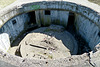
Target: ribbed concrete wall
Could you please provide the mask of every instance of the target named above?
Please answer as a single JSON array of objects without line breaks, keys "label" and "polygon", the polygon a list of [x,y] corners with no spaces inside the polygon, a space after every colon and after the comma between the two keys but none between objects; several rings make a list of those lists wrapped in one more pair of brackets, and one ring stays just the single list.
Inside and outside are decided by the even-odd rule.
[{"label": "ribbed concrete wall", "polygon": [[[23,14],[18,16],[17,16],[11,19],[7,22],[0,28],[0,34],[1,32],[0,36],[3,38],[0,38],[0,45],[1,47],[0,46],[1,49],[5,49],[6,52],[9,48],[11,44],[17,37],[25,28],[25,24],[30,21],[29,20],[28,14]],[[5,46],[8,48],[3,47]],[[4,35],[4,33],[5,33],[5,34]],[[10,41],[10,42],[9,43],[9,41]]]},{"label": "ribbed concrete wall", "polygon": [[98,34],[100,30],[100,28],[93,22],[83,16],[76,14],[75,19],[75,25],[77,30],[81,35],[88,43],[90,48],[93,50],[95,46],[99,43],[100,43],[100,36]]},{"label": "ribbed concrete wall", "polygon": [[[39,11],[35,11],[36,15],[36,20],[38,25],[39,24],[40,27],[41,25],[41,24],[45,26],[48,25],[53,24],[57,24],[62,25],[66,27],[68,23],[69,11],[56,10],[37,10]],[[50,11],[50,15],[45,15],[45,13],[46,11]],[[40,21],[40,22],[39,23],[39,21]]]}]

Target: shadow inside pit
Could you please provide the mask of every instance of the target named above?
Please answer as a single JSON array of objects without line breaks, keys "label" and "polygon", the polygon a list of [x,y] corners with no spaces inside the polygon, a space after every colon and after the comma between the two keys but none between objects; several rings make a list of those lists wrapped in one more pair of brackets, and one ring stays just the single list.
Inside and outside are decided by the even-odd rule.
[{"label": "shadow inside pit", "polygon": [[[63,38],[62,35],[57,34],[59,33],[52,33],[54,34],[48,33],[47,33],[39,31],[34,31],[32,30],[39,29],[37,26],[37,25],[34,27],[29,28],[22,33],[15,41],[15,42],[12,43],[12,47],[17,46],[18,46],[22,39],[29,33],[34,33],[32,32],[36,33],[40,33],[45,34],[52,37],[52,36],[59,40],[62,40],[63,44],[66,44],[66,42],[63,35]],[[71,32],[72,31],[67,28],[67,30],[72,36],[74,36],[75,39],[78,45],[78,50],[77,54],[71,54],[74,55],[81,55],[81,54],[90,52],[91,50],[88,45],[88,44],[80,35],[75,32],[75,30],[74,30],[74,34],[73,31]],[[18,55],[17,54],[21,57],[20,53],[18,51],[14,54]],[[66,30],[66,29],[63,29],[57,32],[62,32]],[[71,29],[75,29],[76,28],[69,28]],[[45,28],[47,27],[43,27],[41,28]],[[67,47],[69,46],[64,45]],[[72,48],[67,48],[70,49]],[[56,31],[55,29],[54,31]],[[74,46],[74,48],[75,48],[75,47]]]}]

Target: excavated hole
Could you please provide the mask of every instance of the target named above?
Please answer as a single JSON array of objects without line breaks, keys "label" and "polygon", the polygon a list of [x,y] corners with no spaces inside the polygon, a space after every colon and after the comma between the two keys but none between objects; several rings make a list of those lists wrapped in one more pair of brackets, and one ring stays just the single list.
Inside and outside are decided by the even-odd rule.
[{"label": "excavated hole", "polygon": [[[80,34],[76,32],[75,32],[75,28],[69,28],[71,29],[66,28],[67,31],[72,34],[77,42],[78,46],[78,51],[76,55],[80,55],[84,53],[87,53],[91,51],[90,47],[89,47],[87,42],[86,42],[84,38],[82,38]],[[36,29],[37,28],[39,28],[37,26],[33,28],[30,28],[25,31],[19,36],[18,37],[12,44],[11,47],[13,47],[18,46],[18,45],[24,37],[32,31]],[[15,55],[18,56],[22,57],[21,53],[20,52],[20,47],[19,45],[19,49],[16,50]],[[72,27],[70,25],[67,27]],[[72,31],[73,29],[74,31]],[[74,26],[73,25],[73,27],[74,27]],[[74,33],[73,34],[73,32],[74,32]]]},{"label": "excavated hole", "polygon": [[[80,55],[84,53],[87,53],[91,51],[90,46],[89,48],[87,41],[86,43],[85,39],[80,35],[81,34],[76,31],[76,26],[74,25],[75,23],[74,24],[75,17],[74,13],[71,13],[70,11],[69,15],[67,28],[66,26],[65,30],[67,31],[74,37],[78,45],[77,48],[78,48],[78,52],[75,54],[71,53],[71,55]],[[32,31],[37,29],[38,28],[39,28],[37,24],[36,23],[36,22],[35,18],[33,22],[32,17],[35,17],[35,15],[31,15],[35,13],[34,12],[30,12],[29,15],[30,19],[30,23],[29,21],[27,28],[23,31],[25,32],[21,33],[21,35],[17,37],[17,38],[11,45],[12,48],[16,46],[17,46],[15,53],[15,55],[22,57],[21,53],[20,52],[20,46],[18,46],[20,42],[24,39],[24,37]],[[41,28],[43,27],[47,27],[43,25],[42,24]],[[25,55],[28,56],[28,54]],[[34,21],[35,23],[33,23]],[[45,52],[44,54],[46,54]],[[47,13],[46,12],[46,14],[47,14]],[[50,14],[50,13],[49,12],[49,14]],[[37,47],[37,46],[36,45],[36,47]],[[51,57],[51,56],[50,55],[50,57]]]}]

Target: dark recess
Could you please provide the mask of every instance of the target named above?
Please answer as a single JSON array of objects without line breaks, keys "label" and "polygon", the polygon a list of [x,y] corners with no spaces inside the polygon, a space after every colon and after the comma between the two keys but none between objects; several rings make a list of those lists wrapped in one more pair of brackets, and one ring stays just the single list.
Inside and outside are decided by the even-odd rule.
[{"label": "dark recess", "polygon": [[75,31],[76,33],[75,25],[74,24],[75,18],[75,14],[71,12],[69,12],[68,24],[66,29],[68,29],[66,30],[72,33],[70,34],[74,34]]},{"label": "dark recess", "polygon": [[100,38],[100,30],[98,33],[98,34]]},{"label": "dark recess", "polygon": [[12,20],[13,25],[17,23],[16,20]]},{"label": "dark recess", "polygon": [[76,28],[74,24],[76,23],[74,23],[75,19],[75,14],[71,12],[69,12],[68,24],[66,30],[72,34],[76,40],[78,45],[78,51],[77,55],[81,55],[81,54],[90,52],[91,51],[90,47],[89,47],[87,42],[85,40],[76,30]]},{"label": "dark recess", "polygon": [[36,20],[35,11],[31,11],[33,12],[29,12],[28,14],[30,18],[30,20],[28,24],[32,24],[30,25],[35,24],[36,24]]},{"label": "dark recess", "polygon": [[28,25],[25,31],[28,32],[33,30],[37,28],[38,26],[36,23],[36,18],[35,11],[30,12],[28,13],[30,20],[28,23]]},{"label": "dark recess", "polygon": [[[31,31],[38,28],[38,25],[36,24],[35,11],[31,12],[28,13],[30,20],[28,23],[28,24],[25,28],[23,32],[18,36],[12,44],[11,47],[18,45],[23,38]],[[15,21],[14,20],[14,22],[15,22]]]},{"label": "dark recess", "polygon": [[[66,30],[72,34],[76,40],[78,45],[78,51],[77,55],[80,55],[81,54],[90,52],[91,50],[88,45],[88,44],[85,40],[76,30],[76,28],[74,24],[76,23],[74,23],[75,19],[75,14],[71,12],[69,12],[68,24],[66,28]],[[19,37],[18,35],[18,37],[15,41],[17,41],[17,43],[15,42],[11,45],[14,46],[16,46],[13,44],[17,44],[18,45],[20,42],[25,36],[26,35],[33,30],[38,28],[38,25],[36,24],[35,11],[31,12],[28,13],[28,14],[30,18],[30,22],[29,22],[27,27],[29,27],[25,30],[24,31]],[[46,15],[50,15],[50,11],[48,10],[46,10],[45,13]],[[17,50],[16,55],[18,54],[20,57],[20,55]],[[100,37],[100,32],[98,34]],[[17,22],[15,21],[17,20],[13,21],[13,22]],[[19,39],[19,40],[18,41],[18,39]],[[37,46],[36,45],[36,47],[37,47]],[[72,55],[73,55],[73,54],[72,53]]]},{"label": "dark recess", "polygon": [[45,15],[50,15],[50,10],[45,10]]}]

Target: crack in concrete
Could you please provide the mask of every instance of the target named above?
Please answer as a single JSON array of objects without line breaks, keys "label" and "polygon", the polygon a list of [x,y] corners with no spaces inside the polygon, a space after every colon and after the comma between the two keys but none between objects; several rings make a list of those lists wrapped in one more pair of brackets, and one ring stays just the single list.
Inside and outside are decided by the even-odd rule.
[{"label": "crack in concrete", "polygon": [[91,60],[90,53],[88,53],[89,61],[90,65],[94,67],[97,67],[95,63],[93,63],[95,64],[91,63]]}]

